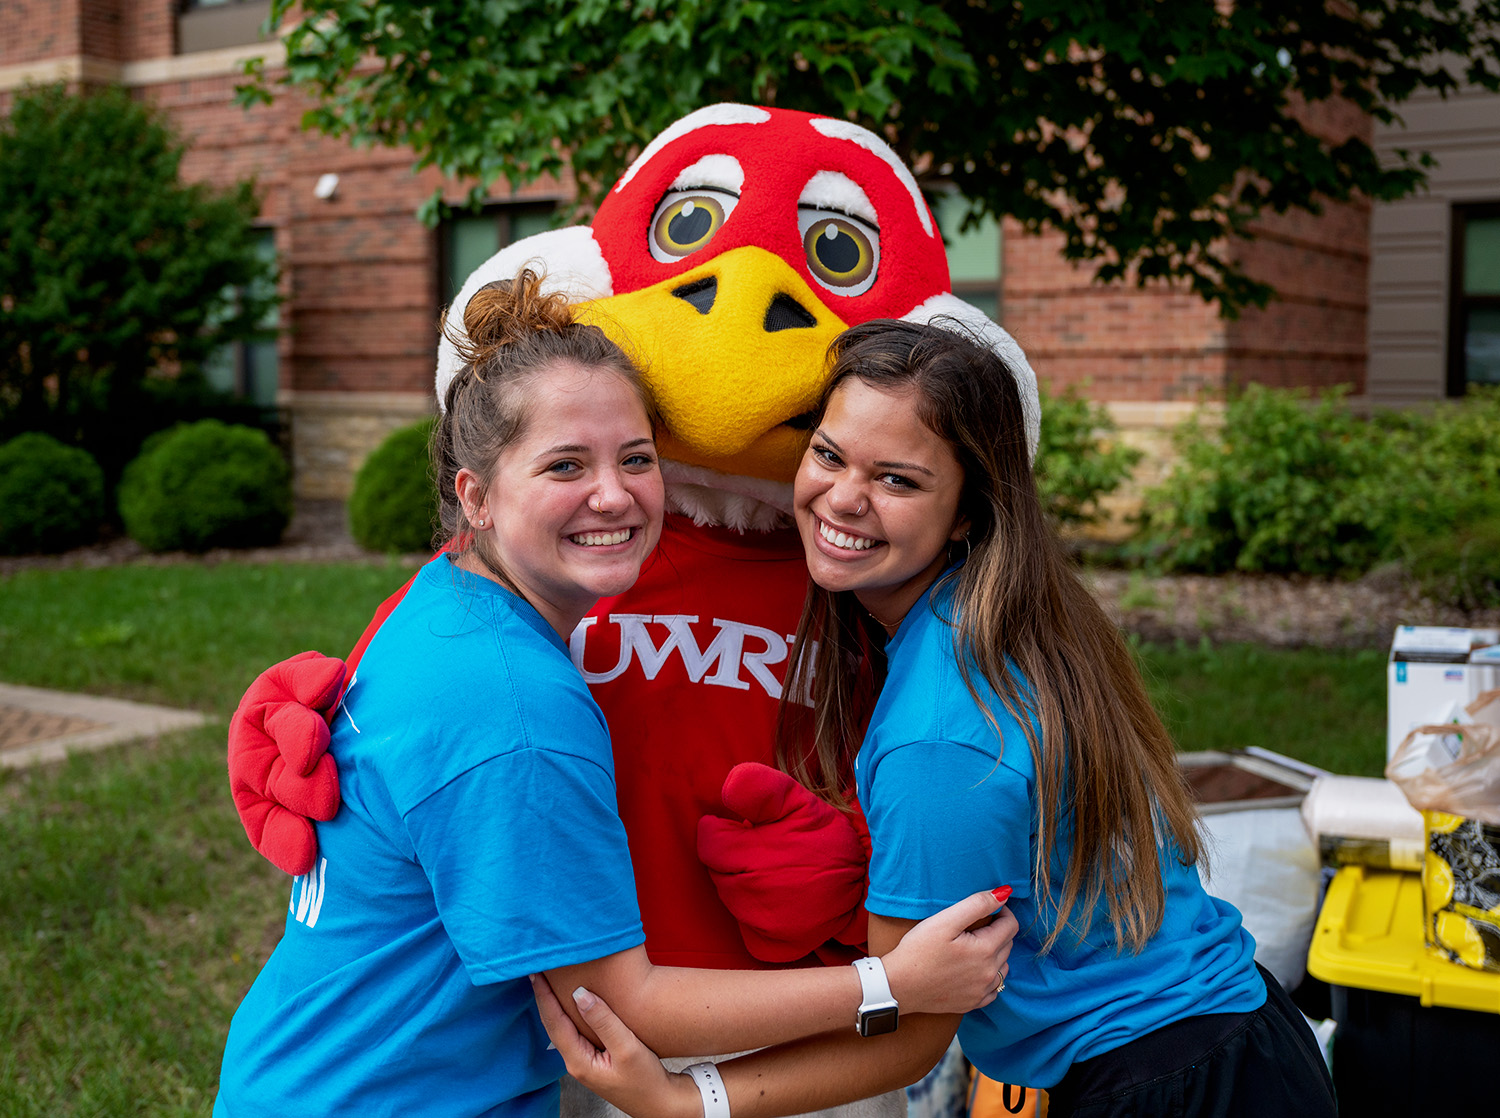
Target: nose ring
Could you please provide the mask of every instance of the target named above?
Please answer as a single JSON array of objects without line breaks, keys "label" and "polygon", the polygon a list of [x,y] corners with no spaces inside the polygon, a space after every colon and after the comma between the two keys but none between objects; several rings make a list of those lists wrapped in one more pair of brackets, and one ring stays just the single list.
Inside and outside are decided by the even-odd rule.
[{"label": "nose ring", "polygon": [[862,516],[867,510],[867,505],[864,499],[862,497],[854,512],[854,516]]},{"label": "nose ring", "polygon": [[601,513],[602,509],[599,503],[599,498],[597,494],[589,498],[588,505],[589,508],[596,513]]}]

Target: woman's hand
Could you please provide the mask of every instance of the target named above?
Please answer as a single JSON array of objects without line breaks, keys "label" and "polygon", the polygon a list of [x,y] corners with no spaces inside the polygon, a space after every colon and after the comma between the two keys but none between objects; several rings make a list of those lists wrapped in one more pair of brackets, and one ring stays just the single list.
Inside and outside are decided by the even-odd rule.
[{"label": "woman's hand", "polygon": [[891,987],[902,1013],[960,1014],[989,1005],[994,1000],[1008,970],[1007,961],[1018,926],[1016,919],[1003,907],[985,926],[980,926],[1010,894],[1009,887],[975,894],[914,925],[895,948],[882,957]]},{"label": "woman's hand", "polygon": [[573,995],[577,1008],[604,1048],[597,1047],[577,1029],[544,977],[531,975],[532,989],[547,1033],[564,1060],[568,1073],[584,1086],[634,1118],[702,1118],[703,1106],[698,1089],[689,1075],[668,1073],[655,1054],[636,1037],[601,998],[580,987]]}]

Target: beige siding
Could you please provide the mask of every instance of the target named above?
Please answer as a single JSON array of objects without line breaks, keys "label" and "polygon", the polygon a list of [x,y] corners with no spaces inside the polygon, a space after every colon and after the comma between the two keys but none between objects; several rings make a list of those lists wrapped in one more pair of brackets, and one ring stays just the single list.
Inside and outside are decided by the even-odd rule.
[{"label": "beige siding", "polygon": [[1451,208],[1454,203],[1500,202],[1500,96],[1470,92],[1443,99],[1428,94],[1401,107],[1405,127],[1377,126],[1374,139],[1376,150],[1389,155],[1402,148],[1431,151],[1436,160],[1426,191],[1401,202],[1376,204],[1372,209],[1371,232],[1368,392],[1372,403],[1399,404],[1442,397],[1446,391]]}]

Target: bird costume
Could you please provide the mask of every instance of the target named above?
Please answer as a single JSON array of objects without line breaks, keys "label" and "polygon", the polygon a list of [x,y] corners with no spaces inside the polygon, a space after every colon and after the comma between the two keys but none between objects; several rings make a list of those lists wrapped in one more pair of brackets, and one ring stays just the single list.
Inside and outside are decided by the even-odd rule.
[{"label": "bird costume", "polygon": [[[771,766],[779,694],[808,579],[800,542],[790,523],[791,485],[825,378],[827,345],[849,325],[882,317],[958,328],[1000,353],[1019,381],[1033,454],[1040,417],[1035,377],[1016,343],[986,316],[951,293],[942,237],[911,173],[876,134],[841,119],[746,105],[718,104],[690,113],[654,138],[604,199],[591,226],[547,231],[504,248],[469,276],[447,317],[455,325],[476,290],[532,266],[638,361],[663,417],[659,444],[669,510],[659,548],[631,590],[599,603],[573,634],[569,650],[609,721],[615,756],[619,812],[628,834],[649,955],[657,964],[739,969],[813,961],[862,942],[867,840],[855,815],[834,810]],[[303,873],[312,863],[317,838],[304,816],[327,818],[338,804],[320,711],[332,707],[345,671],[340,662],[308,655],[273,668],[245,695],[231,728],[230,769],[235,799],[253,845],[284,870]],[[461,359],[446,337],[438,355],[437,394],[440,400]],[[377,613],[352,662],[400,595]]]}]

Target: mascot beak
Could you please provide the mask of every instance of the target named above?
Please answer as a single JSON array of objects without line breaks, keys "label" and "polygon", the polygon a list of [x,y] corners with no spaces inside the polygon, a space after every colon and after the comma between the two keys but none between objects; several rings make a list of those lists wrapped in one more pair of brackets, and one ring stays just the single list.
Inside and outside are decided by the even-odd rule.
[{"label": "mascot beak", "polygon": [[[847,326],[785,261],[765,249],[750,246],[733,249],[658,285],[597,300],[580,308],[580,316],[623,343],[641,365],[667,428],[660,449],[664,457],[729,473],[789,482],[806,445],[810,411],[816,404],[825,380],[827,347]],[[670,377],[655,375],[656,368],[672,369]]]}]

